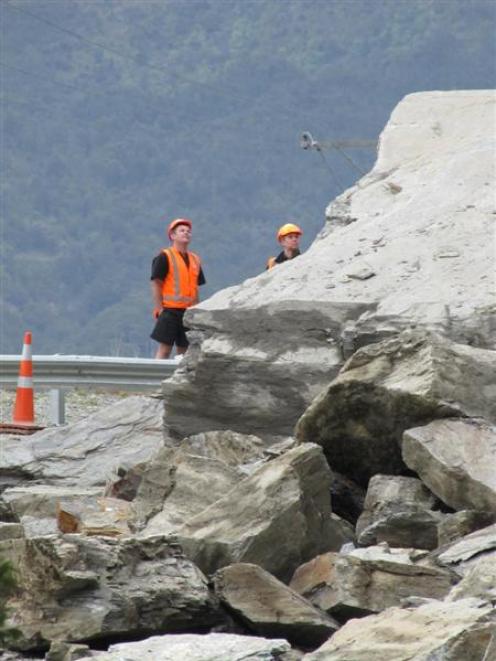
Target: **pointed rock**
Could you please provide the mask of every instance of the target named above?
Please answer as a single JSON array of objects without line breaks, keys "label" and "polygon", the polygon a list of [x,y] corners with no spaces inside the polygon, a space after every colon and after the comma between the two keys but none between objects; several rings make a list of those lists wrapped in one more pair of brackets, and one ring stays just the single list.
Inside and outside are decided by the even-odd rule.
[{"label": "pointed rock", "polygon": [[337,622],[319,610],[301,596],[258,566],[246,563],[238,563],[218,570],[213,577],[216,594],[235,616],[239,618],[254,632],[262,636],[286,638],[291,644],[301,647],[315,648],[329,638],[340,626]]},{"label": "pointed rock", "polygon": [[223,566],[238,562],[248,562],[259,565],[280,579],[289,578],[298,565],[322,551],[339,547],[342,542],[342,527],[336,524],[331,517],[330,494],[331,474],[320,447],[305,443],[263,465],[200,514],[185,523],[176,534],[187,555],[207,574],[212,573]]}]

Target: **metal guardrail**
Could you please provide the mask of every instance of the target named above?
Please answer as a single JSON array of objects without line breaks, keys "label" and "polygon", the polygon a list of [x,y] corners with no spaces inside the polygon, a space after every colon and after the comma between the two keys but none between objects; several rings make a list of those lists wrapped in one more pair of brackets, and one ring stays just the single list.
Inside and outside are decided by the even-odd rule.
[{"label": "metal guardrail", "polygon": [[[33,378],[35,387],[77,387],[144,391],[159,387],[162,381],[170,376],[180,363],[175,359],[160,360],[152,359],[65,355],[33,355]],[[17,382],[21,355],[0,355],[0,386],[14,386]]]},{"label": "metal guardrail", "polygon": [[[64,355],[34,355],[32,359],[33,363],[33,379],[35,391],[40,388],[50,389],[49,417],[52,425],[60,425],[65,423],[65,399],[64,390],[70,388],[83,388],[99,390],[145,392],[159,389],[162,381],[170,376],[181,362],[175,359],[158,360],[154,359]],[[14,388],[17,383],[21,355],[0,355],[0,387]]]}]

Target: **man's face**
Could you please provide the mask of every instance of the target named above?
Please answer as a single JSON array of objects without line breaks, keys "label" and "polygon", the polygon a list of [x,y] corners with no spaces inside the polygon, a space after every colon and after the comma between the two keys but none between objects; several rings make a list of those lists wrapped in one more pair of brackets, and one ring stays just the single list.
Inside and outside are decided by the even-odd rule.
[{"label": "man's face", "polygon": [[300,235],[297,233],[291,233],[286,235],[280,239],[280,243],[283,249],[288,249],[293,250],[297,249],[299,245]]},{"label": "man's face", "polygon": [[181,224],[177,226],[172,230],[171,235],[172,240],[183,245],[188,245],[191,240],[192,234],[191,230],[189,226],[185,224]]}]

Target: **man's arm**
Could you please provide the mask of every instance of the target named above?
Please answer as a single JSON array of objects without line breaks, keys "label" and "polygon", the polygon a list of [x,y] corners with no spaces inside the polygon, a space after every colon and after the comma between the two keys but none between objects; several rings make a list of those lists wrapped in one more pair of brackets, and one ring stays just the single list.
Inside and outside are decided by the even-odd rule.
[{"label": "man's arm", "polygon": [[157,318],[160,313],[162,309],[162,292],[163,280],[155,279],[150,280],[151,285],[152,299],[154,307],[154,317]]}]

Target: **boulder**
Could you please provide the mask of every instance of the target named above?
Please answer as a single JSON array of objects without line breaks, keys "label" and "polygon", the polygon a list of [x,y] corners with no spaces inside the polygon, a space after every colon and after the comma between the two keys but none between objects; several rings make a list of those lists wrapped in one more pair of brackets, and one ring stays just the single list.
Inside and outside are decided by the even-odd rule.
[{"label": "boulder", "polygon": [[394,606],[399,606],[404,599],[414,596],[441,599],[447,595],[452,585],[452,578],[449,572],[430,566],[416,564],[411,558],[411,552],[406,549],[389,549],[381,547],[371,547],[367,549],[358,549],[345,554],[327,553],[317,557],[297,569],[290,583],[290,587],[308,599],[316,606],[343,621],[353,617],[359,617]]},{"label": "boulder", "polygon": [[339,624],[316,608],[312,604],[260,567],[246,563],[238,563],[218,570],[213,577],[215,591],[221,602],[252,631],[257,634],[274,638],[280,637],[299,647],[314,648],[321,644],[339,628]]},{"label": "boulder", "polygon": [[177,536],[187,555],[206,573],[211,573],[224,566],[238,562],[247,562],[259,565],[282,580],[288,579],[298,565],[321,552],[339,547],[342,543],[341,528],[332,521],[329,490],[331,475],[321,449],[317,445],[305,444],[293,449],[261,466],[200,514],[192,518],[176,531]]},{"label": "boulder", "polygon": [[471,510],[462,510],[458,512],[447,514],[443,517],[439,523],[438,530],[438,547],[445,546],[471,533],[496,523],[496,512],[482,512]]},{"label": "boulder", "polygon": [[23,525],[20,523],[0,522],[0,541],[6,540],[10,539],[21,538],[25,536]]},{"label": "boulder", "polygon": [[293,653],[288,642],[281,639],[267,639],[259,637],[219,633],[211,633],[206,635],[189,634],[158,636],[154,636],[140,641],[115,644],[110,646],[108,652],[102,652],[83,658],[98,661],[122,661],[126,660],[153,661],[246,661],[250,659],[264,661],[297,661],[301,656]]},{"label": "boulder", "polygon": [[446,599],[448,601],[455,601],[471,597],[479,598],[493,604],[496,604],[496,554],[493,554],[478,561],[470,568],[462,579],[450,592]]},{"label": "boulder", "polygon": [[201,456],[221,461],[229,466],[234,468],[245,467],[261,461],[266,457],[265,451],[268,447],[267,443],[257,436],[250,434],[241,434],[228,429],[226,430],[210,431],[190,436],[181,441],[180,445],[181,453]]},{"label": "boulder", "polygon": [[126,634],[133,637],[151,633],[176,632],[190,630],[206,630],[222,621],[217,599],[210,591],[205,576],[184,556],[176,543],[164,537],[142,540],[128,538],[120,540],[74,534],[11,540],[0,543],[0,556],[11,561],[19,578],[19,590],[6,602],[11,616],[8,624],[19,629],[22,635],[15,647],[23,650],[48,648],[50,641],[85,642]]},{"label": "boulder", "polygon": [[323,447],[331,467],[363,485],[376,473],[399,474],[408,470],[401,457],[401,441],[404,430],[451,415],[476,414],[496,415],[496,402],[492,392],[493,375],[496,368],[496,353],[457,345],[437,335],[423,332],[405,331],[397,337],[358,350],[342,369],[339,375],[311,404],[297,423],[295,434],[299,442],[316,442]]},{"label": "boulder", "polygon": [[[184,453],[182,448],[169,458],[174,469],[173,486],[163,501],[159,511],[147,521],[140,533],[141,537],[159,534],[168,534],[175,531],[187,521],[204,511],[207,507],[223,497],[235,487],[243,477],[242,472],[218,459]],[[139,511],[143,510],[143,505],[141,501],[141,491],[132,506]],[[151,471],[156,467],[152,466]]]},{"label": "boulder", "polygon": [[63,641],[53,641],[49,650],[45,656],[45,661],[78,661],[84,658],[88,659],[91,651],[87,645],[67,643]]},{"label": "boulder", "polygon": [[8,488],[1,495],[0,499],[7,504],[16,517],[30,516],[36,518],[56,518],[59,505],[62,500],[66,503],[76,503],[80,505],[92,503],[97,497],[101,496],[103,491],[102,487],[84,488],[38,484],[27,484],[29,485]]},{"label": "boulder", "polygon": [[168,533],[222,497],[244,477],[269,458],[266,453],[268,449],[262,440],[252,435],[245,435],[226,430],[209,432],[188,437],[177,444],[169,445],[161,449],[142,469],[133,504],[137,519],[137,526],[144,535]]},{"label": "boulder", "polygon": [[0,439],[0,486],[24,486],[33,480],[49,485],[90,488],[96,486],[105,486],[107,480],[116,466],[125,463],[130,466],[141,463],[151,457],[163,443],[163,403],[159,398],[143,396],[131,396],[74,424],[62,427],[43,430],[21,440]]},{"label": "boulder", "polygon": [[482,420],[466,419],[448,419],[435,421],[428,425],[408,430],[404,433],[402,447],[402,456],[408,467],[417,472],[424,483],[440,498],[448,505],[457,510],[465,509],[484,510],[496,512],[496,426],[490,425]]},{"label": "boulder", "polygon": [[81,533],[85,535],[115,537],[131,535],[131,528],[134,522],[134,515],[130,503],[125,500],[114,498],[95,498],[91,503],[71,503],[61,502],[58,507],[57,514],[57,525],[59,530],[64,533]]},{"label": "boulder", "polygon": [[359,544],[365,546],[372,545],[384,542],[393,547],[413,547],[421,549],[435,549],[438,544],[438,524],[443,515],[432,510],[437,500],[418,479],[409,477],[378,475],[370,479],[364,506],[364,510],[357,522],[356,531]]},{"label": "boulder", "polygon": [[492,558],[496,564],[496,524],[493,524],[468,535],[437,551],[434,556],[437,562],[442,566],[450,568],[461,576],[465,575],[471,568],[480,561],[486,558]]},{"label": "boulder", "polygon": [[491,644],[491,637],[496,625],[495,610],[489,605],[474,599],[467,599],[449,603],[434,600],[415,608],[389,608],[380,614],[350,621],[316,651],[304,656],[304,661],[413,661],[424,661],[437,659],[444,661],[471,661],[486,659],[486,652]]},{"label": "boulder", "polygon": [[185,360],[163,387],[167,425],[180,438],[192,433],[225,428],[255,434],[288,434],[318,392],[330,382],[349,353],[366,344],[377,342],[410,327],[427,328],[462,344],[496,349],[496,298],[492,273],[494,266],[493,232],[494,126],[495,97],[491,90],[412,93],[399,102],[380,138],[378,156],[372,171],[336,198],[327,211],[326,226],[306,253],[239,285],[225,289],[187,311],[185,321],[190,329],[191,345]]}]

